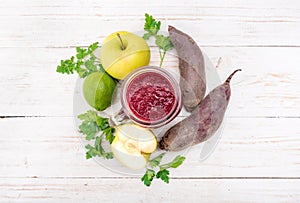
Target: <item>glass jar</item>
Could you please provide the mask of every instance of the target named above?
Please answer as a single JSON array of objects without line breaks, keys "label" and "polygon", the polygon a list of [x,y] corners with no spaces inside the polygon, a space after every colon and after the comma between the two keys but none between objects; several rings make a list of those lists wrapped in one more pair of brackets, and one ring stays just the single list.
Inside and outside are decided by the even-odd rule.
[{"label": "glass jar", "polygon": [[122,84],[120,93],[122,108],[121,112],[123,111],[129,119],[141,126],[154,128],[163,126],[173,120],[179,113],[182,107],[182,98],[179,86],[177,82],[170,73],[162,68],[153,66],[146,66],[137,69],[130,73],[124,80]]}]

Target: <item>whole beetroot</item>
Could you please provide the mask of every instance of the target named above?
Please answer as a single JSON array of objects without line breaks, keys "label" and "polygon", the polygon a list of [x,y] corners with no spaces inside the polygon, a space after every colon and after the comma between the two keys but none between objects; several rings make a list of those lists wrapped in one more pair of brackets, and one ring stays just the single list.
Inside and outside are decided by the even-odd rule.
[{"label": "whole beetroot", "polygon": [[186,118],[169,129],[164,135],[161,140],[159,144],[160,148],[171,151],[177,151],[182,150],[188,147],[205,141],[211,137],[217,130],[220,126],[224,117],[225,112],[230,98],[231,92],[230,85],[230,81],[233,76],[237,71],[241,71],[241,69],[237,69],[231,74],[223,84],[219,86],[214,89],[205,97],[197,108]]},{"label": "whole beetroot", "polygon": [[180,87],[183,97],[183,104],[186,110],[190,112],[200,103],[204,96],[206,91],[205,65],[203,55],[200,49],[194,40],[190,36],[183,32],[171,26],[168,27],[169,35],[170,39],[176,50],[178,55],[179,60],[180,80],[180,84],[179,82]]}]

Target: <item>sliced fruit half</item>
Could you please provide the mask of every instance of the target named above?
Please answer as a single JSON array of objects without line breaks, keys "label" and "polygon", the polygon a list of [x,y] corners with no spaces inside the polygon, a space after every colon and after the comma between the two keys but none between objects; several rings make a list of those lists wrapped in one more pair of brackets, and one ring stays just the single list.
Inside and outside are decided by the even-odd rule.
[{"label": "sliced fruit half", "polygon": [[137,170],[145,167],[147,163],[151,153],[155,151],[157,147],[157,142],[156,137],[150,129],[144,128],[139,126],[135,124],[125,124],[120,126],[116,127],[116,133],[115,138],[111,146],[112,151],[115,157],[125,166],[131,169]]}]

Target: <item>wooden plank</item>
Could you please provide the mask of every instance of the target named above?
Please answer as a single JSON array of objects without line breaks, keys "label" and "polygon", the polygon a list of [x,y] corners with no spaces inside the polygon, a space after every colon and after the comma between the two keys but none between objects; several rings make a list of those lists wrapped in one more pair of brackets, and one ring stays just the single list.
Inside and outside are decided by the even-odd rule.
[{"label": "wooden plank", "polygon": [[[233,69],[240,68],[244,69],[232,80],[232,95],[229,107],[228,116],[232,117],[251,116],[270,116],[274,117],[281,116],[289,116],[299,117],[300,113],[299,109],[300,97],[299,87],[300,85],[300,72],[296,71],[300,63],[300,48],[266,47],[204,47],[203,50],[211,59],[213,64],[217,64],[219,57],[222,57],[221,62],[217,69],[222,81],[226,78]],[[29,50],[25,48],[2,48],[0,51],[0,67],[1,71],[0,78],[0,116],[7,116],[11,115],[20,116],[73,116],[73,110],[72,103],[75,83],[77,76],[72,76],[62,75],[55,72],[56,67],[61,59],[65,59],[74,54],[74,48],[33,48]],[[164,65],[168,67],[176,67],[177,64],[173,57],[167,56]],[[158,64],[159,59],[155,56],[152,60],[152,64]]]},{"label": "wooden plank", "polygon": [[83,178],[77,179],[42,179],[38,178],[12,179],[0,179],[0,202],[95,202],[99,201],[104,202],[239,202],[243,203],[274,202],[288,202],[295,203],[300,201],[300,180],[259,180],[236,179],[230,180],[216,180],[214,179],[210,180],[194,179],[190,180],[182,179],[171,179],[169,185],[156,180],[151,187],[147,188],[137,179],[87,179]]},{"label": "wooden plank", "polygon": [[[78,0],[73,1],[59,0],[6,1],[0,0],[0,116],[43,116],[39,117],[9,118],[0,119],[0,202],[95,202],[99,201],[132,202],[300,202],[299,188],[300,184],[299,166],[300,160],[299,120],[300,84],[299,62],[300,5],[298,0],[282,1],[278,0],[228,1],[219,0],[161,1],[144,1]],[[162,30],[166,30],[166,24],[172,24],[192,35],[216,65],[220,56],[222,58],[218,71],[223,81],[234,68],[243,68],[243,72],[232,81],[233,93],[222,138],[215,151],[207,160],[199,162],[199,147],[193,148],[187,156],[187,160],[182,167],[171,171],[171,183],[167,187],[163,182],[155,181],[151,188],[145,188],[137,177],[116,174],[98,165],[92,160],[86,162],[83,149],[73,126],[72,110],[73,92],[76,76],[63,76],[55,73],[56,66],[60,59],[70,56],[74,50],[68,48],[80,45],[85,46],[97,40],[101,41],[111,32],[122,29],[141,33],[145,11],[163,21]],[[167,58],[165,65],[174,66],[175,61]]]},{"label": "wooden plank", "polygon": [[[300,118],[227,118],[225,124],[221,138],[215,150],[208,159],[204,161],[200,161],[201,146],[194,147],[186,154],[187,159],[183,166],[171,171],[172,177],[184,177],[188,178],[205,177],[300,177],[299,165],[300,163],[300,130],[298,127]],[[0,140],[0,177],[76,177],[121,177],[121,176],[102,167],[92,160],[85,160],[85,150],[75,131],[72,117],[32,117],[30,118],[19,118],[1,119],[0,122],[1,135]],[[113,169],[116,171],[123,171],[117,161]]]},{"label": "wooden plank", "polygon": [[250,2],[242,1],[224,1],[220,0],[214,1],[204,0],[200,2],[196,0],[192,0],[187,2],[175,0],[170,3],[169,1],[157,2],[159,1],[139,2],[132,0],[125,0],[121,2],[105,0],[99,1],[91,0],[87,0],[83,2],[79,0],[75,0],[71,3],[65,0],[61,1],[51,1],[47,0],[43,1],[26,1],[1,1],[0,12],[1,10],[0,16],[22,16],[26,17],[31,16],[41,16],[45,17],[52,16],[103,16],[112,18],[125,17],[133,17],[131,18],[141,17],[145,11],[161,18],[175,18],[182,17],[189,18],[212,17],[219,16],[240,18],[241,17],[256,17],[261,20],[267,19],[271,17],[286,18],[294,18],[298,16],[299,4],[298,0],[290,0],[288,4],[278,0],[274,0],[263,3],[258,0],[254,0]]},{"label": "wooden plank", "polygon": [[[139,17],[129,18],[124,16],[121,21],[118,17],[114,18],[110,18],[98,16],[94,17],[85,16],[57,17],[26,17],[22,16],[16,17],[1,17],[0,26],[7,29],[1,29],[0,38],[0,47],[57,47],[80,46],[89,44],[97,40],[103,41],[104,37],[115,31],[122,30],[128,30],[132,32],[139,33],[143,33],[143,12]],[[272,19],[262,21],[256,18],[247,17],[245,18],[224,18],[223,16],[213,17],[201,17],[197,18],[182,17],[176,18],[170,18],[165,21],[162,27],[162,31],[167,31],[166,25],[171,24],[187,32],[197,40],[201,45],[208,46],[279,46],[300,46],[300,40],[297,33],[300,33],[300,26],[299,15],[296,20]],[[216,30],[223,30],[217,33]],[[271,38],[269,33],[273,33]]]},{"label": "wooden plank", "polygon": [[[250,46],[256,45],[261,46],[283,45],[286,46],[300,46],[300,40],[297,33],[300,33],[300,21],[299,2],[295,0],[286,4],[279,1],[273,1],[262,5],[260,1],[243,2],[235,1],[231,2],[191,1],[189,2],[175,1],[171,4],[167,1],[163,2],[137,2],[132,0],[119,2],[97,1],[92,0],[87,2],[77,1],[73,1],[72,4],[67,1],[58,1],[10,2],[4,1],[0,8],[0,27],[5,28],[0,30],[0,47],[60,47],[89,44],[98,39],[102,41],[104,37],[112,32],[123,29],[138,32],[143,30],[144,13],[146,11],[156,16],[158,19],[163,20],[162,30],[166,31],[167,24],[172,24],[187,32],[195,38],[201,45]],[[272,32],[272,37],[268,34]]]},{"label": "wooden plank", "polygon": [[[30,2],[25,0],[13,1],[9,1],[1,0],[1,8],[5,8],[10,9],[23,9],[22,12],[27,12],[28,9],[36,10],[46,8],[49,10],[54,12],[56,8],[66,8],[66,12],[73,12],[67,9],[73,8],[77,8],[87,9],[88,7],[103,8],[101,7],[110,8],[123,8],[125,5],[129,12],[131,8],[142,7],[150,5],[156,8],[147,8],[152,9],[161,14],[165,14],[166,11],[171,13],[171,10],[164,10],[158,7],[161,6],[169,6],[170,9],[182,6],[187,7],[200,6],[204,7],[213,8],[230,8],[251,9],[255,9],[264,8],[272,10],[275,8],[279,9],[289,9],[293,8],[296,9],[295,6],[297,6],[299,2],[296,0],[289,0],[289,5],[279,0],[267,0],[268,5],[258,0],[254,0],[250,2],[246,1],[236,1],[238,0],[230,1],[217,0],[215,1],[203,0],[200,2],[197,0],[191,0],[187,2],[180,1],[176,0],[172,1],[173,4],[167,1],[161,2],[154,1],[150,2],[137,2],[133,0],[123,0],[122,2],[106,0],[99,1],[95,0],[87,0],[83,2],[79,0],[75,0],[71,3],[67,0],[60,0],[62,1],[54,0],[55,1],[47,0],[42,1],[38,0],[34,0]],[[184,11],[186,15],[190,14],[186,11]],[[112,13],[108,13],[105,15],[109,15]]]}]

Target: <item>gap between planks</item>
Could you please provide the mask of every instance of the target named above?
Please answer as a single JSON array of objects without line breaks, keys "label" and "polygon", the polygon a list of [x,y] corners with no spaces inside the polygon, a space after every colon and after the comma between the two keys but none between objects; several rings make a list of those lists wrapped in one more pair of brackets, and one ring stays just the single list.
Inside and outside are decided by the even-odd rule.
[{"label": "gap between planks", "polygon": [[[27,116],[19,115],[10,115],[8,116],[0,116],[0,119],[6,119],[23,118],[57,118],[71,118],[75,116],[56,116],[32,115]],[[228,116],[225,118],[247,118],[245,119],[252,118],[260,118],[277,119],[300,119],[300,116]],[[180,115],[179,117],[181,117]]]},{"label": "gap between planks", "polygon": [[[300,45],[271,45],[273,44],[267,45],[261,45],[257,44],[251,45],[252,44],[246,45],[248,44],[242,45],[244,44],[238,45],[225,44],[223,45],[201,45],[201,47],[211,48],[215,47],[222,48],[222,47],[227,48],[300,48]],[[87,45],[73,45],[71,46],[0,46],[0,49],[11,48],[28,48],[53,49],[66,49],[70,48],[70,49],[78,47],[86,48],[89,46]],[[150,46],[150,48],[156,48],[156,46]]]},{"label": "gap between planks", "polygon": [[[258,180],[267,179],[286,180],[284,179],[290,180],[288,179],[295,180],[300,180],[300,177],[277,177],[273,176],[275,177],[170,177],[170,179],[189,180],[214,180],[218,179],[223,180],[238,180],[243,179]],[[48,176],[39,176],[19,177],[7,177],[5,176],[1,177],[0,175],[0,179],[139,179],[142,177],[138,176],[129,176],[117,177],[113,176],[107,177],[108,176],[98,177],[76,177],[78,176],[70,177],[58,177],[52,176],[54,177]]]}]

